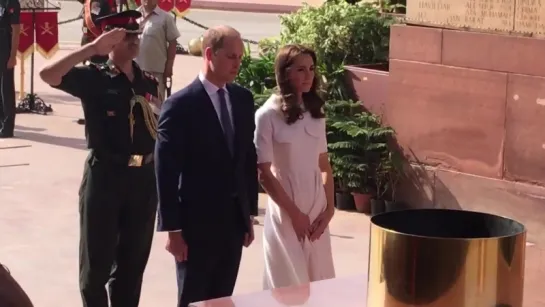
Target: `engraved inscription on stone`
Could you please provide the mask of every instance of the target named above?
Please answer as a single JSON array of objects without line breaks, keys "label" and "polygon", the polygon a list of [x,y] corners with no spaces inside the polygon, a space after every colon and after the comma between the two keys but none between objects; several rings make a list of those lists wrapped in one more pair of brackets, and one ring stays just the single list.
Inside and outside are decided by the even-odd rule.
[{"label": "engraved inscription on stone", "polygon": [[[515,0],[407,0],[407,11],[406,18],[410,21],[457,27],[464,27],[495,30],[512,31],[514,27]],[[534,0],[525,0],[529,2]]]},{"label": "engraved inscription on stone", "polygon": [[21,8],[46,8],[46,1],[44,0],[20,0],[20,4]]},{"label": "engraved inscription on stone", "polygon": [[515,31],[523,32],[540,33],[542,34],[545,33],[545,8],[542,4],[545,0],[516,0],[515,21]]}]

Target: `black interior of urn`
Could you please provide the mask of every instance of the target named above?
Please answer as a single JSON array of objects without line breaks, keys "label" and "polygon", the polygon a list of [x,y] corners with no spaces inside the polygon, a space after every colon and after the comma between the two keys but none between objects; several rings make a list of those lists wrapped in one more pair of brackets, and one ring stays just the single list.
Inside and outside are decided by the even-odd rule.
[{"label": "black interior of urn", "polygon": [[502,237],[515,235],[524,231],[524,226],[516,221],[495,215],[477,212],[458,210],[436,209],[419,209],[415,210],[409,210],[395,211],[377,215],[370,218],[373,224],[386,229],[409,235],[422,236],[426,237],[470,239]]}]

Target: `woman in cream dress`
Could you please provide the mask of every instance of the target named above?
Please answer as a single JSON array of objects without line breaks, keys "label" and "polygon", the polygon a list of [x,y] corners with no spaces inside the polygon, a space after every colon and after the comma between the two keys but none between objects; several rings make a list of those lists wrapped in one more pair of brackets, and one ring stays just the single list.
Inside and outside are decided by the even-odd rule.
[{"label": "woman in cream dress", "polygon": [[255,142],[257,151],[260,182],[269,195],[264,225],[264,243],[265,265],[264,288],[267,289],[298,285],[335,277],[328,225],[334,213],[333,182],[331,167],[328,161],[325,120],[323,109],[324,102],[317,94],[318,80],[314,72],[316,56],[312,50],[296,45],[287,45],[279,50],[275,63],[275,70],[279,93],[272,96],[256,113],[256,125]]}]

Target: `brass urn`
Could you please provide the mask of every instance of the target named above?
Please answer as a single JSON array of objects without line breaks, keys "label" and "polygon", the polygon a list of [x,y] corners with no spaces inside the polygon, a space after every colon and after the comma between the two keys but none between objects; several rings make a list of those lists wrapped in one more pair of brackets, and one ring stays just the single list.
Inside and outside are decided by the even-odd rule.
[{"label": "brass urn", "polygon": [[436,209],[394,211],[376,215],[371,218],[368,301],[367,307],[497,307],[502,306],[523,307],[523,298],[526,234],[525,226],[514,220],[486,213],[458,210]]},{"label": "brass urn", "polygon": [[190,40],[188,44],[188,50],[191,55],[196,56],[201,56],[202,54],[202,42],[203,38],[201,37],[199,38],[195,38]]}]

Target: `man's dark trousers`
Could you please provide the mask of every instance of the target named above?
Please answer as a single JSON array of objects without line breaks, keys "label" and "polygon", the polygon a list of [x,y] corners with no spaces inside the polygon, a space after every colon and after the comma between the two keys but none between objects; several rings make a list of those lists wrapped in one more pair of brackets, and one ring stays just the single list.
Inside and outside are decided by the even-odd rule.
[{"label": "man's dark trousers", "polygon": [[[8,69],[7,64],[10,50],[8,49],[10,44],[7,44],[8,46],[0,46],[0,137],[4,136],[5,137],[13,136],[15,125],[16,106],[15,95],[14,73],[14,69]],[[0,30],[0,44],[7,40]]]},{"label": "man's dark trousers", "polygon": [[105,286],[108,282],[111,307],[138,307],[144,271],[149,257],[154,229],[157,201],[153,163],[133,168],[98,160],[92,153],[85,163],[83,178],[80,189],[80,289],[84,307],[108,307],[108,299]]},{"label": "man's dark trousers", "polygon": [[[240,211],[240,207],[235,197],[231,203],[226,203],[226,206],[232,206],[222,221],[216,220],[215,225],[211,226],[208,232],[195,232],[188,229],[184,233],[184,237],[188,246],[188,260],[184,262],[176,262],[178,290],[178,307],[187,307],[191,303],[199,301],[228,296],[232,295],[236,282],[243,249],[244,235],[247,231]],[[191,281],[185,284],[186,280]]]}]

